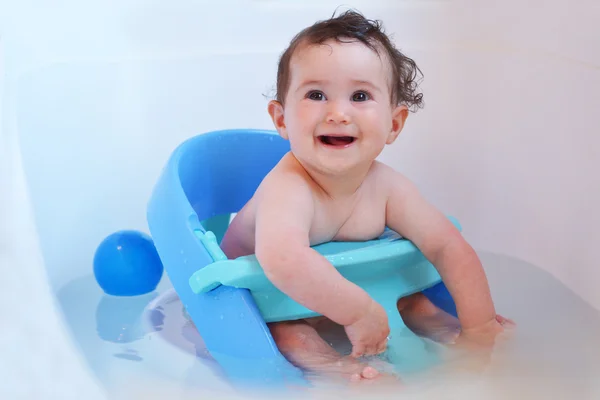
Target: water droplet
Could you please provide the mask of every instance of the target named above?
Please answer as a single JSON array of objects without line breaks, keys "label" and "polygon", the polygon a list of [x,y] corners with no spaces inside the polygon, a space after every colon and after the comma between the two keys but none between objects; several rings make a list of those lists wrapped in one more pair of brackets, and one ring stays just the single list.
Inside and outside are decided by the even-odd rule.
[{"label": "water droplet", "polygon": [[221,314],[220,317],[221,321],[222,320],[224,319],[224,315]]}]

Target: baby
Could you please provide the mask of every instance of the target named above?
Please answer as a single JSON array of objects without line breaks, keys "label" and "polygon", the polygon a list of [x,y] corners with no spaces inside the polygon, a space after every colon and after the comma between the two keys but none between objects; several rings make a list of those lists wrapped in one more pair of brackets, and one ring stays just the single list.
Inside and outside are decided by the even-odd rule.
[{"label": "baby", "polygon": [[492,341],[508,320],[497,315],[491,298],[487,280],[477,255],[450,221],[421,196],[413,183],[396,171],[376,160],[385,146],[393,143],[403,128],[410,108],[421,106],[422,95],[416,92],[415,79],[418,69],[413,61],[398,51],[383,32],[378,22],[368,20],[358,13],[349,11],[306,28],[296,36],[281,57],[277,77],[277,99],[269,102],[268,111],[279,134],[290,142],[291,149],[264,179],[252,198],[234,218],[220,245],[229,259],[255,253],[269,280],[292,299],[343,327],[352,345],[352,355],[343,357],[321,338],[316,329],[314,320],[294,321],[269,324],[272,334],[280,350],[289,361],[304,369],[321,372],[333,369],[352,380],[373,379],[380,375],[377,370],[358,361],[356,357],[379,354],[385,350],[389,333],[387,316],[382,307],[358,286],[343,278],[333,266],[310,246],[330,241],[362,241],[378,238],[387,226],[413,242],[436,267],[456,303],[459,321],[435,307],[421,292],[398,300],[398,309],[408,327],[417,332],[439,339],[440,326],[460,326],[459,338],[479,342]]}]

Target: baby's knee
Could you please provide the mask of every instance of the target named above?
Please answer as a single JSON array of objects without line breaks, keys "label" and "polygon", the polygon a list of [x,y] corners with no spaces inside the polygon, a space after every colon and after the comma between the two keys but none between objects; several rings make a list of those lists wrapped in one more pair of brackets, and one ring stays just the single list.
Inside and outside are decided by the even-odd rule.
[{"label": "baby's knee", "polygon": [[269,327],[273,338],[281,350],[292,348],[296,349],[309,347],[311,336],[314,332],[313,328],[305,322],[294,321],[292,322],[281,322],[270,324]]},{"label": "baby's knee", "polygon": [[396,306],[399,311],[402,311],[409,307],[414,301],[414,299],[410,296],[406,296],[397,300]]},{"label": "baby's knee", "polygon": [[399,311],[408,310],[406,309],[411,309],[420,305],[427,299],[422,292],[418,292],[413,294],[403,297],[398,300],[396,304]]}]

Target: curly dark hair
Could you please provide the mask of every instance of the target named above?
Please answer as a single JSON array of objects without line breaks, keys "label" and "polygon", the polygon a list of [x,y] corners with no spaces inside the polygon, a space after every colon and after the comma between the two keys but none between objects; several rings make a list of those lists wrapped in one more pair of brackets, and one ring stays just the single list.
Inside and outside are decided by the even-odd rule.
[{"label": "curly dark hair", "polygon": [[390,101],[394,104],[403,104],[413,111],[423,106],[423,95],[418,90],[417,78],[423,75],[414,61],[399,51],[384,32],[381,21],[367,19],[357,11],[347,10],[335,18],[335,12],[330,19],[317,22],[301,31],[291,40],[290,44],[280,57],[277,75],[277,88],[276,100],[283,104],[289,86],[290,72],[289,64],[295,50],[301,44],[307,44],[311,45],[320,44],[332,39],[338,42],[359,41],[363,43],[380,56],[382,49],[390,62],[393,76]]}]

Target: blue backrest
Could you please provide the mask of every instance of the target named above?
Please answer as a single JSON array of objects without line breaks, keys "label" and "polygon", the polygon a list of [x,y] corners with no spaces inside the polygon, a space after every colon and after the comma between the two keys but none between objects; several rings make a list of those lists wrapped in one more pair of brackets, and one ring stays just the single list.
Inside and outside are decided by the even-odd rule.
[{"label": "blue backrest", "polygon": [[[266,174],[274,167],[289,149],[289,143],[273,131],[240,129],[208,132],[191,138],[179,145],[171,155],[156,184],[149,202],[147,212],[148,224],[156,246],[169,274],[173,273],[169,265],[178,265],[174,273],[181,274],[181,284],[197,270],[213,261],[193,231],[215,230],[209,226],[211,218],[225,214],[236,212],[250,199]],[[228,224],[227,220],[219,224],[220,233],[214,233],[219,237]]]},{"label": "blue backrest", "polygon": [[273,131],[249,130],[228,130],[212,132],[200,135],[184,143],[181,148],[178,170],[181,186],[189,202],[201,221],[219,215],[237,212],[251,197],[263,179],[289,149],[289,143]]},{"label": "blue backrest", "polygon": [[[265,176],[279,161],[289,149],[289,143],[272,131],[250,130],[227,130],[205,133],[187,140],[173,152],[162,171],[156,183],[147,207],[147,217],[149,229],[168,276],[179,297],[195,324],[211,354],[230,375],[250,376],[254,375],[262,377],[266,373],[276,376],[289,373],[295,376],[298,372],[296,368],[291,366],[279,352],[265,323],[248,290],[222,286],[209,293],[195,294],[189,286],[189,279],[193,273],[214,261],[212,256],[199,240],[196,231],[204,232],[207,228],[204,222],[216,216],[236,212],[249,200]],[[254,367],[260,362],[264,363],[267,373],[259,368],[248,368],[248,359]],[[276,367],[274,362],[283,363],[284,367]]]}]

